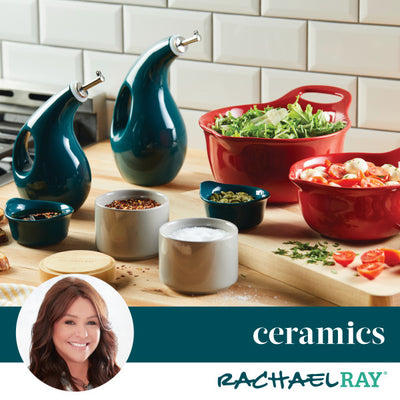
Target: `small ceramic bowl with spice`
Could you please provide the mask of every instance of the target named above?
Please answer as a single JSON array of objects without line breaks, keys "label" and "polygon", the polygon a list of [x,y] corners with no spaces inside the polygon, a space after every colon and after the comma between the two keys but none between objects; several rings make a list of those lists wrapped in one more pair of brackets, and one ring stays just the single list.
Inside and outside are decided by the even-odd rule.
[{"label": "small ceramic bowl with spice", "polygon": [[238,277],[238,229],[234,224],[220,219],[208,218],[185,218],[166,223],[159,229],[159,277],[162,282],[176,291],[189,294],[201,294],[212,293],[227,288],[236,282]]},{"label": "small ceramic bowl with spice", "polygon": [[58,202],[26,199],[18,198],[13,198],[7,201],[5,209],[5,215],[8,220],[12,236],[19,243],[26,246],[37,247],[51,245],[59,242],[67,237],[71,217],[74,211],[72,207],[66,204]]},{"label": "small ceramic bowl with spice", "polygon": [[98,250],[120,260],[136,260],[154,257],[158,255],[158,232],[160,227],[169,220],[169,200],[164,194],[151,190],[131,189],[133,190],[119,190],[105,193],[97,197],[95,203],[95,220],[96,246]]},{"label": "small ceramic bowl with spice", "polygon": [[243,230],[252,228],[259,224],[263,221],[266,205],[270,195],[266,190],[259,188],[250,186],[231,184],[225,184],[212,181],[205,181],[200,184],[200,197],[204,203],[207,216],[213,218],[220,218],[232,222],[237,226],[239,230]]}]

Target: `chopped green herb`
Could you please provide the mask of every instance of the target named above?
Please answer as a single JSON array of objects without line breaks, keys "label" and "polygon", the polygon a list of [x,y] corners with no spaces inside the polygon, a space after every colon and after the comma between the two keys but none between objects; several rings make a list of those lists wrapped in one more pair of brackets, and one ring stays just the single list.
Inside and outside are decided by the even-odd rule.
[{"label": "chopped green herb", "polygon": [[284,255],[285,255],[289,252],[288,251],[284,249],[279,248],[275,251],[274,252],[275,254]]},{"label": "chopped green herb", "polygon": [[[306,263],[315,264],[320,263],[327,266],[331,266],[336,265],[332,257],[334,252],[328,248],[329,242],[318,242],[313,245],[309,242],[291,241],[287,241],[282,243],[285,244],[291,245],[290,250],[279,248],[275,251],[272,252],[278,255],[287,256],[293,259],[307,259]],[[340,245],[336,243],[332,246],[337,247]],[[337,248],[334,250],[337,251]]]}]

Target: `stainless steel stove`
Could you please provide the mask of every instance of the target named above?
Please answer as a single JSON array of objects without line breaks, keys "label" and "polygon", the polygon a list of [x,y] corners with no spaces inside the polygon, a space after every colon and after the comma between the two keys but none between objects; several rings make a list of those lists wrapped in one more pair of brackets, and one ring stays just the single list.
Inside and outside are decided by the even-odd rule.
[{"label": "stainless steel stove", "polygon": [[[12,153],[15,140],[17,135],[22,127],[35,110],[39,107],[55,93],[62,88],[45,88],[34,85],[28,85],[25,83],[0,80],[0,187],[13,180],[12,167]],[[106,126],[105,95],[99,95],[89,99],[79,107],[74,119],[74,127],[75,133],[79,142],[83,147],[95,142],[103,140],[107,137]],[[29,142],[29,152],[32,158],[34,158],[34,145],[32,139]]]}]

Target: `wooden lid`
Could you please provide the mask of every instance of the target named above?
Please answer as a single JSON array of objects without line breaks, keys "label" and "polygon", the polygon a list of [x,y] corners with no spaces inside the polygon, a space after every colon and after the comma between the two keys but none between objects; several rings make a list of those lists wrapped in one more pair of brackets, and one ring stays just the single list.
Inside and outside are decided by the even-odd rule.
[{"label": "wooden lid", "polygon": [[115,260],[110,256],[96,251],[84,250],[70,250],[72,251],[67,251],[55,253],[40,261],[39,266],[41,272],[45,274],[47,279],[52,276],[56,276],[66,274],[88,274],[109,281],[113,273],[115,265]]}]

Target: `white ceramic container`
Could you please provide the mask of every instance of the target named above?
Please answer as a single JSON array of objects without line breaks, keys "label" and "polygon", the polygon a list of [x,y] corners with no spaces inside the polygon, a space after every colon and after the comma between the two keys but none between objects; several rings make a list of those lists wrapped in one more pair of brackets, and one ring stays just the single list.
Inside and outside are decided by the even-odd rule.
[{"label": "white ceramic container", "polygon": [[[98,250],[120,260],[134,260],[150,258],[158,255],[158,232],[160,227],[169,220],[169,201],[166,196],[158,192],[150,190],[119,190],[106,193],[97,197],[95,203],[95,220],[96,246]],[[125,200],[131,198],[148,198],[157,201],[161,205],[153,208],[138,210],[125,210],[106,207],[106,205],[111,203],[115,200]]]},{"label": "white ceramic container", "polygon": [[[187,218],[168,222],[161,227],[159,233],[159,277],[162,282],[178,292],[197,294],[211,293],[229,287],[237,281],[238,275],[238,228],[232,223],[224,220],[212,218]],[[204,239],[195,241],[189,236],[179,239],[175,238],[177,231],[184,232],[182,229],[192,227],[206,227],[224,231],[224,235],[216,239]]]}]

